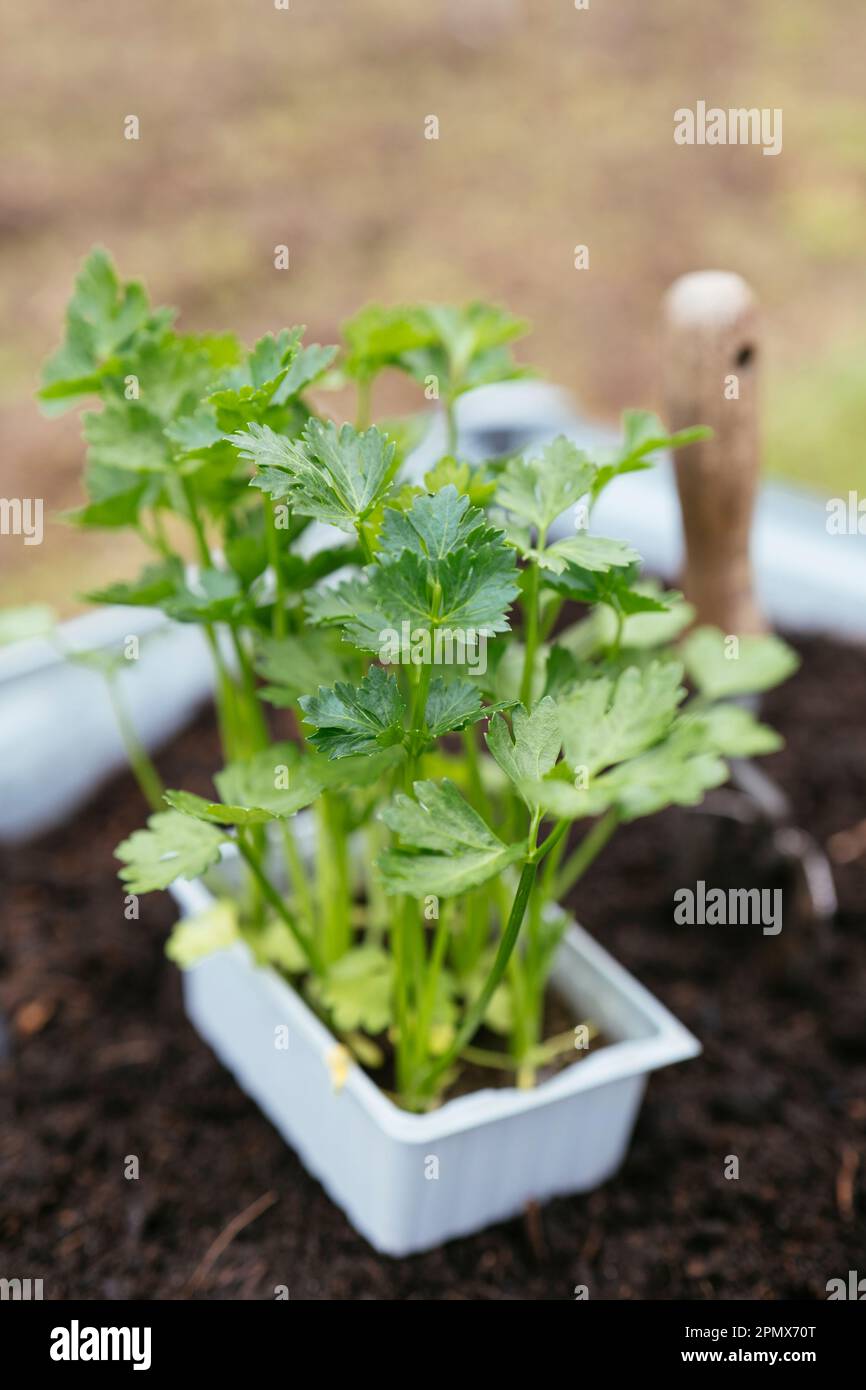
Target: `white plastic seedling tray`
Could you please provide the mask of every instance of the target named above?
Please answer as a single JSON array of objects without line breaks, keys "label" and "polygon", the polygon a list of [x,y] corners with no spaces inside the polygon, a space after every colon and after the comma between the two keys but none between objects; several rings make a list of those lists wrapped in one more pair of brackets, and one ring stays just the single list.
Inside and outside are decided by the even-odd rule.
[{"label": "white plastic seedling tray", "polygon": [[106,607],[61,625],[61,646],[48,639],[31,639],[0,649],[0,842],[19,842],[65,820],[105,778],[126,764],[125,753],[103,677],[93,669],[66,660],[62,650],[121,652],[128,634],[140,638],[140,654],[118,677],[134,728],[147,748],[157,748],[189,722],[210,693],[212,682],[210,658],[199,630],[168,622],[157,609]]},{"label": "white plastic seedling tray", "polygon": [[[572,1009],[575,1025],[590,1019],[601,1029],[607,1043],[533,1089],[487,1089],[454,1099],[427,1115],[411,1114],[397,1107],[355,1063],[351,1065],[342,1088],[335,1089],[331,1064],[338,1041],[298,994],[271,969],[257,966],[242,945],[209,957],[184,973],[185,1006],[193,1025],[361,1233],[378,1250],[395,1257],[422,1250],[515,1215],[529,1201],[591,1190],[613,1175],[625,1155],[649,1072],[699,1054],[699,1042],[586,932],[574,924],[566,934],[555,965],[553,984]],[[171,890],[185,916],[203,911],[214,900],[203,883],[179,881]]]}]

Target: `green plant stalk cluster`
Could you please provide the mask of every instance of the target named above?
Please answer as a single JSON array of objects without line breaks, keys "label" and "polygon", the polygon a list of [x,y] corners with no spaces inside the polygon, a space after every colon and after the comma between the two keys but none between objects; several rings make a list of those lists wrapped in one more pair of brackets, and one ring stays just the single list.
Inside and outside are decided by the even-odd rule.
[{"label": "green plant stalk cluster", "polygon": [[[782,642],[691,629],[693,614],[681,597],[641,580],[636,551],[585,526],[551,544],[552,522],[576,505],[585,519],[606,486],[703,434],[698,428],[670,438],[653,414],[626,412],[621,447],[592,460],[563,437],[530,456],[498,459],[473,467],[457,458],[456,402],[469,389],[522,375],[510,352],[526,325],[492,305],[369,307],[344,325],[342,349],[305,344],[299,327],[267,336],[247,351],[230,335],[178,335],[170,311],[152,309],[140,284],[122,284],[105,252],[86,261],[68,309],[65,342],[47,365],[41,398],[47,412],[96,399],[101,408],[84,413],[86,503],[68,518],[79,527],[131,528],[153,549],[153,562],[137,577],[90,594],[95,601],[157,606],[175,620],[200,625],[212,655],[223,758],[212,800],[162,786],[137,747],[136,770],[155,812],[117,851],[128,892],[162,890],[177,878],[211,873],[221,895],[209,912],[177,924],[166,951],[182,967],[239,940],[294,984],[362,1063],[376,1070],[393,1054],[395,1098],[419,1111],[439,1103],[464,1062],[505,1067],[524,1087],[572,1045],[571,1036],[543,1037],[545,991],[566,920],[559,909],[619,825],[672,804],[692,805],[727,776],[726,758],[773,751],[780,740],[732,698],[776,684],[796,663]],[[417,418],[372,425],[375,381],[384,369],[407,372],[445,411],[449,450],[419,485],[400,480],[401,463],[424,429]],[[358,388],[355,424],[338,426],[308,402],[351,380]],[[218,864],[231,845],[245,871],[246,890],[234,897]],[[315,818],[316,851],[303,848],[301,811]]]}]

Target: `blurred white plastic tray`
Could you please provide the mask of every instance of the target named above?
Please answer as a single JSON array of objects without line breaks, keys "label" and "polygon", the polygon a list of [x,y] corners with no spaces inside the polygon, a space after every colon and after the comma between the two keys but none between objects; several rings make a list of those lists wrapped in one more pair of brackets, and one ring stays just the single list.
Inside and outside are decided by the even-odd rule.
[{"label": "blurred white plastic tray", "polygon": [[[0,648],[0,841],[11,843],[33,836],[64,820],[109,775],[127,763],[103,676],[93,669],[67,661],[54,642],[39,638]],[[205,643],[196,627],[169,624],[158,610],[109,606],[61,625],[62,645],[76,651],[103,650],[121,653],[126,635],[135,634],[140,640],[140,654],[118,676],[131,719],[143,743],[157,749],[190,720],[212,690],[210,662]]]},{"label": "blurred white plastic tray", "polygon": [[[529,1200],[591,1190],[615,1173],[625,1154],[650,1071],[699,1055],[700,1043],[649,992],[580,927],[570,927],[555,962],[554,981],[578,1020],[591,1017],[602,1029],[609,1043],[531,1090],[484,1089],[456,1099],[423,1116],[400,1110],[357,1065],[350,1066],[343,1089],[335,1092],[329,1064],[338,1042],[302,999],[273,970],[257,967],[240,945],[206,958],[183,974],[186,1010],[196,1029],[373,1247],[396,1257],[427,1248],[515,1215]],[[214,900],[202,881],[180,881],[170,889],[184,916],[204,911]],[[287,1029],[288,1047],[275,1047],[276,1029]]]}]

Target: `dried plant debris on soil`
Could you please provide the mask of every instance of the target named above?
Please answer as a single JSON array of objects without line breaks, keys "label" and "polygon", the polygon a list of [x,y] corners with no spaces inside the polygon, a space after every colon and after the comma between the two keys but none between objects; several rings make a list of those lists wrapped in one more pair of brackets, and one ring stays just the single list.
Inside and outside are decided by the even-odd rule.
[{"label": "dried plant debris on soil", "polygon": [[[704,1056],[653,1077],[625,1166],[592,1195],[560,1200],[478,1235],[399,1262],[373,1253],[195,1034],[183,1014],[180,979],[161,954],[174,911],[166,896],[145,901],[140,922],[126,921],[111,849],[141,818],[140,799],[129,777],[119,778],[64,830],[2,855],[6,929],[0,965],[6,1022],[0,1141],[0,1244],[7,1264],[44,1280],[45,1298],[271,1298],[282,1284],[293,1298],[562,1299],[584,1284],[592,1298],[824,1298],[827,1280],[859,1266],[866,1236],[866,834],[858,852],[866,771],[866,653],[809,638],[800,675],[765,701],[765,716],[787,737],[787,747],[766,765],[793,799],[800,821],[835,848],[840,913],[833,927],[817,930],[787,919],[777,938],[748,927],[676,926],[672,894],[700,876],[712,885],[757,886],[773,873],[758,831],[675,810],[628,827],[593,868],[581,896],[584,923],[700,1037]],[[211,722],[205,718],[165,752],[160,763],[172,783],[204,792],[218,752]],[[124,1178],[126,1158],[139,1158],[139,1179]],[[739,1179],[724,1177],[730,1155],[739,1158]]]}]

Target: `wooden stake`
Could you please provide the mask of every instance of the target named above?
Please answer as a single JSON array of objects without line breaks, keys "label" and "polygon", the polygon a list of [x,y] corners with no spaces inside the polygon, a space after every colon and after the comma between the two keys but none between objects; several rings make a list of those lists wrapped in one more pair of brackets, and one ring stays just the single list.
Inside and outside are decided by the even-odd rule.
[{"label": "wooden stake", "polygon": [[749,543],[760,462],[757,387],[760,341],[757,304],[746,282],[734,273],[710,271],[687,274],[674,282],[664,299],[666,423],[672,432],[696,424],[710,425],[714,437],[676,452],[676,473],[683,520],[686,557],[682,585],[685,596],[697,607],[698,621],[719,627],[727,634],[759,633],[767,629],[753,597]]}]

